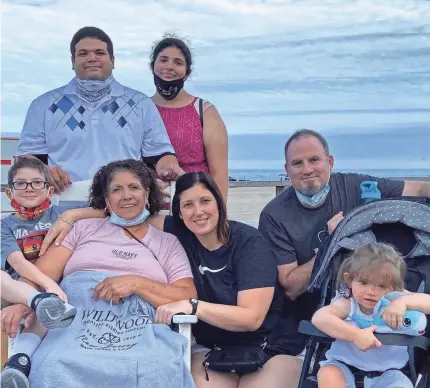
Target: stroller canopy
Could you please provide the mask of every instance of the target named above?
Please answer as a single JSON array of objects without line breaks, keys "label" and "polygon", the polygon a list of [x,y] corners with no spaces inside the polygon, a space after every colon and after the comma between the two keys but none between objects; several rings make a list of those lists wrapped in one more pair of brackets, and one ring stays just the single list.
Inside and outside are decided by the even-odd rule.
[{"label": "stroller canopy", "polygon": [[313,274],[308,289],[310,291],[321,288],[327,274],[332,259],[338,251],[344,248],[352,251],[363,245],[376,241],[378,241],[371,227],[377,224],[388,224],[401,223],[412,229],[415,240],[413,248],[404,256],[405,260],[412,258],[423,256],[430,256],[430,206],[426,204],[407,200],[398,200],[390,199],[371,202],[358,207],[349,212],[339,224],[328,243],[328,248],[321,250],[321,256],[317,257]]}]

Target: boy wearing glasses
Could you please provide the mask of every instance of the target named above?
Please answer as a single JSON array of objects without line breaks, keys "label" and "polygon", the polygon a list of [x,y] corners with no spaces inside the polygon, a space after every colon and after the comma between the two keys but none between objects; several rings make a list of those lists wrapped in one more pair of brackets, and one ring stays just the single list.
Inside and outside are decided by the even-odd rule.
[{"label": "boy wearing glasses", "polygon": [[[7,362],[1,375],[2,387],[28,387],[27,377],[30,371],[30,359],[42,340],[48,328],[56,328],[65,327],[71,324],[76,314],[76,309],[68,304],[66,295],[57,284],[32,264],[37,260],[44,237],[56,219],[60,218],[72,227],[74,221],[78,219],[79,215],[91,217],[91,209],[82,209],[66,212],[59,214],[57,206],[51,206],[50,198],[55,190],[50,181],[50,175],[48,169],[40,160],[33,158],[18,158],[8,173],[8,187],[5,191],[11,202],[11,206],[17,211],[1,221],[1,298],[6,302],[26,305],[36,312],[38,320],[34,320],[15,340],[12,355]],[[40,292],[28,284],[14,279],[20,276],[29,280],[42,288],[46,292]]]}]

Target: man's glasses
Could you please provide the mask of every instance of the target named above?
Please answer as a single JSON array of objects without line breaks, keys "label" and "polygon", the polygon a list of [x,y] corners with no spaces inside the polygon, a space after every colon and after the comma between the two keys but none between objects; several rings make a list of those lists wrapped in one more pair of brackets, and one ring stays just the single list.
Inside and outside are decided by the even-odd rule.
[{"label": "man's glasses", "polygon": [[45,181],[37,181],[29,182],[19,181],[15,181],[17,182],[12,182],[12,185],[13,189],[18,190],[25,190],[28,188],[29,184],[33,190],[40,190],[45,188],[47,184],[46,183]]}]

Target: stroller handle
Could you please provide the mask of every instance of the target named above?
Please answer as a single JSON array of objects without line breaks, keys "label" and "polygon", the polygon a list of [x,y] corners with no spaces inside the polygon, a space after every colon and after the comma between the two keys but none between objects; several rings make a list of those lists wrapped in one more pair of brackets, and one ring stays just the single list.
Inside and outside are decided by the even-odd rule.
[{"label": "stroller handle", "polygon": [[[399,334],[386,334],[374,333],[376,338],[384,345],[393,345],[398,346],[417,347],[425,350],[430,349],[430,340],[424,336],[410,336]],[[299,327],[299,332],[306,335],[313,337],[318,337],[314,339],[319,342],[329,343],[334,341],[335,339],[327,335],[318,329],[309,321],[301,321]]]}]

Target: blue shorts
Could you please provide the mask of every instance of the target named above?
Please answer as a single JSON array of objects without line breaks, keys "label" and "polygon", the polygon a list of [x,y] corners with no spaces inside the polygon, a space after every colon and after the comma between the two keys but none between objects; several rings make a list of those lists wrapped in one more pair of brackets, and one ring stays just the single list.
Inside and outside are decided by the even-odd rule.
[{"label": "blue shorts", "polygon": [[[372,378],[364,377],[364,388],[394,388],[398,387],[407,388],[414,388],[412,383],[408,377],[399,370],[388,370],[380,376]],[[333,365],[339,367],[345,375],[346,383],[346,388],[356,388],[355,382],[355,378],[353,374],[346,364],[333,360],[331,361],[324,361],[320,363],[321,367],[329,365]]]}]

